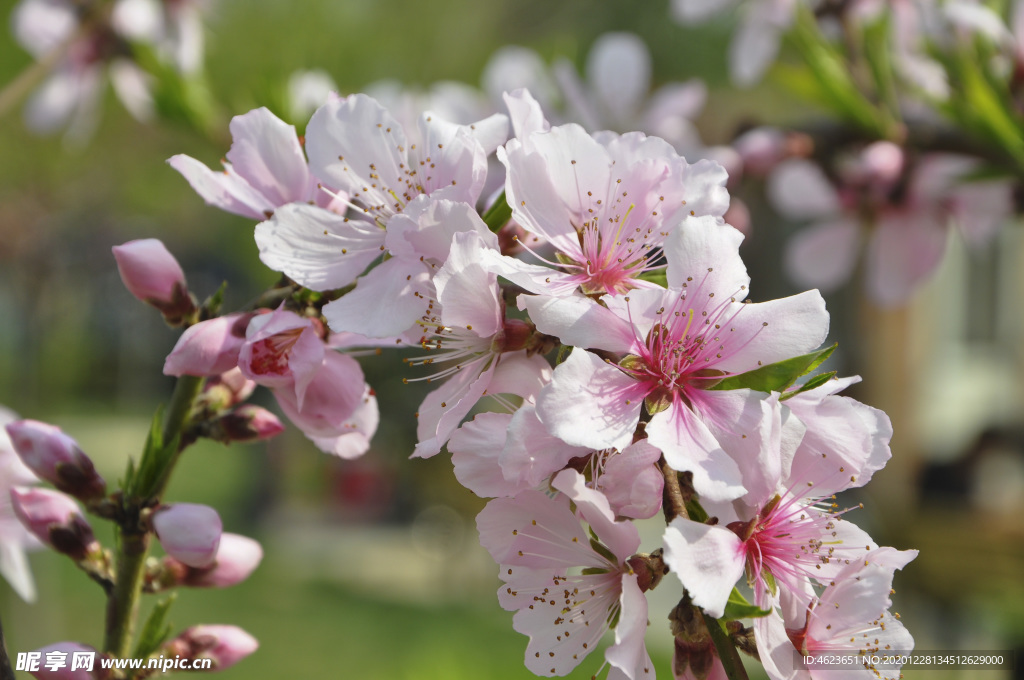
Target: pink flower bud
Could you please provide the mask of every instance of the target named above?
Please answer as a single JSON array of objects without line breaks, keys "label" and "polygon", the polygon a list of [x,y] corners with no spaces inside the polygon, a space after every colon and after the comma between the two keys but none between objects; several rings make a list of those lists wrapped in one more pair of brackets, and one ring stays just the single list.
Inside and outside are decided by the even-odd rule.
[{"label": "pink flower bud", "polygon": [[161,241],[154,239],[142,239],[129,242],[112,248],[122,280],[129,291],[137,298],[161,310],[169,321],[176,322],[195,308],[188,291],[184,274],[178,262]]},{"label": "pink flower bud", "polygon": [[213,427],[216,431],[211,435],[214,439],[227,443],[236,442],[240,443],[253,442],[268,439],[279,434],[284,431],[284,427],[278,418],[271,412],[261,407],[249,404],[245,404],[238,407],[218,420]]},{"label": "pink flower bud", "polygon": [[179,376],[183,375],[208,376],[222,374],[237,367],[240,349],[245,341],[245,331],[253,315],[247,314],[232,314],[194,324],[185,330],[166,359],[163,371],[165,375]]},{"label": "pink flower bud", "polygon": [[87,500],[102,497],[106,492],[105,482],[97,473],[91,460],[82,451],[74,440],[55,426],[32,420],[23,420],[6,425],[6,430],[15,449],[24,464],[40,478],[53,484],[60,490],[82,500]]},{"label": "pink flower bud", "polygon": [[222,533],[222,522],[216,511],[208,506],[188,503],[179,503],[158,508],[151,517],[152,525],[164,549],[168,555],[189,566],[201,568],[210,566],[216,557]]},{"label": "pink flower bud", "polygon": [[259,543],[251,538],[226,532],[222,537],[214,564],[206,569],[189,569],[183,581],[184,585],[195,587],[216,587],[221,588],[233,586],[245,580],[256,568],[262,560],[263,552]]},{"label": "pink flower bud", "polygon": [[94,680],[100,676],[99,670],[101,666],[97,659],[103,656],[93,647],[75,642],[66,641],[52,644],[34,651],[41,655],[38,661],[38,670],[29,671],[31,675],[40,680]]},{"label": "pink flower bud", "polygon": [[77,561],[83,559],[90,553],[99,549],[99,545],[94,536],[91,527],[81,512],[77,503],[71,498],[59,492],[45,489],[15,487],[10,490],[12,509],[25,528],[47,545]]},{"label": "pink flower bud", "polygon": [[756,175],[765,175],[786,157],[786,134],[780,129],[769,127],[758,127],[750,130],[741,135],[733,141],[733,147],[739,154],[743,161],[746,171]]},{"label": "pink flower bud", "polygon": [[184,658],[193,659],[210,658],[213,662],[213,670],[223,670],[233,665],[258,649],[258,641],[242,629],[232,625],[198,625],[187,629],[176,638],[165,645],[165,653],[168,657],[180,655]]}]

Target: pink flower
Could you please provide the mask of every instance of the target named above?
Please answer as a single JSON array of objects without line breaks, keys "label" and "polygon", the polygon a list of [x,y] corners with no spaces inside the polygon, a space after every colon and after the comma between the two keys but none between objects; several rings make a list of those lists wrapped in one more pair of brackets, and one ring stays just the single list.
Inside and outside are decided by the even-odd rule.
[{"label": "pink flower", "polygon": [[[14,9],[12,16],[13,31],[18,42],[39,61],[54,53],[57,59],[49,75],[31,97],[25,110],[25,124],[34,132],[46,135],[64,127],[68,128],[65,139],[70,142],[83,143],[96,129],[106,76],[110,78],[115,93],[132,116],[143,122],[152,116],[152,101],[147,74],[125,55],[124,45],[126,36],[120,34],[113,22],[93,20],[86,22],[76,3],[69,0],[22,0]],[[62,56],[55,53],[66,42],[67,46]]]},{"label": "pink flower", "polygon": [[25,465],[40,478],[53,484],[60,490],[83,500],[93,499],[104,496],[106,490],[106,484],[96,471],[91,459],[82,451],[75,440],[55,426],[32,420],[23,420],[6,424],[6,431],[15,450]]},{"label": "pink flower", "polygon": [[[329,100],[314,114],[307,129],[306,146],[312,170],[322,181],[352,197],[341,202],[353,207],[351,219],[308,205],[293,205],[276,213],[273,218],[257,227],[256,237],[263,263],[314,290],[336,289],[352,282],[385,250],[385,230],[393,219],[420,195],[474,205],[480,196],[487,173],[487,151],[471,125],[457,126],[428,113],[421,115],[417,138],[410,139],[402,125],[383,106],[364,94]],[[490,131],[493,126],[487,123],[481,129]]]},{"label": "pink flower", "polygon": [[181,153],[169,159],[168,163],[181,174],[208,204],[229,212],[261,221],[268,218],[279,208],[290,203],[307,203],[325,195],[317,190],[317,181],[310,172],[294,127],[285,123],[264,107],[233,118],[230,124],[233,143],[226,155],[223,172],[214,172],[198,161]]},{"label": "pink flower", "polygon": [[490,269],[532,292],[563,296],[578,288],[587,294],[622,294],[634,288],[653,286],[638,277],[648,270],[661,268],[658,262],[664,240],[685,214],[721,217],[729,206],[725,171],[716,163],[704,160],[690,166],[665,141],[635,132],[620,136],[608,132],[593,138],[577,125],[568,125],[530,134],[525,140],[511,139],[497,155],[507,168],[506,195],[516,223],[552,244],[558,253],[558,268],[530,265],[505,257],[491,256],[486,260]]},{"label": "pink flower", "polygon": [[[864,558],[845,567],[832,578],[818,597],[805,607],[790,608],[784,617],[775,613],[754,621],[762,663],[772,680],[791,679],[827,680],[836,677],[835,665],[829,668],[817,665],[805,666],[802,656],[819,654],[856,656],[865,654],[910,653],[914,646],[913,638],[895,615],[889,611],[894,571],[902,568],[917,556],[917,551],[897,551],[891,548],[879,548],[868,553]],[[883,666],[873,669],[859,664],[848,670],[849,677],[881,677],[893,680],[900,677],[899,667]]]},{"label": "pink flower", "polygon": [[[572,469],[559,474],[551,484],[562,493],[553,499],[534,490],[523,491],[514,498],[501,498],[491,501],[476,519],[482,543],[501,566],[500,575],[505,584],[498,592],[499,601],[506,610],[516,611],[512,624],[516,630],[530,636],[525,657],[525,665],[537,675],[565,675],[580,663],[597,645],[606,630],[615,622],[615,643],[604,653],[607,663],[632,680],[649,676],[653,668],[643,642],[647,624],[647,602],[627,561],[641,544],[637,529],[631,522],[616,522],[604,495],[587,487],[583,476]],[[596,551],[582,522],[586,522],[604,548]],[[571,499],[576,505],[578,518],[568,506]]]},{"label": "pink flower", "polygon": [[412,365],[446,365],[442,370],[425,379],[429,382],[444,378],[443,384],[428,395],[419,407],[417,433],[419,441],[413,455],[417,457],[430,457],[438,452],[479,399],[488,394],[512,393],[525,397],[536,393],[549,375],[550,369],[544,357],[528,355],[524,347],[529,337],[524,324],[506,321],[496,275],[481,267],[482,255],[488,251],[483,238],[476,232],[456,233],[449,257],[434,279],[437,300],[426,300],[426,308],[419,322],[422,334],[418,343],[431,354],[407,360]]},{"label": "pink flower", "polygon": [[759,606],[766,609],[773,604],[769,591],[780,593],[784,600],[806,606],[810,600],[812,583],[827,584],[843,566],[860,560],[875,544],[866,533],[840,517],[846,513],[833,503],[834,494],[863,484],[888,461],[890,428],[884,414],[851,399],[833,395],[853,380],[836,381],[786,400],[794,406],[784,423],[780,411],[771,418],[756,464],[744,469],[744,484],[750,491],[744,498],[729,505],[709,504],[709,511],[719,518],[715,526],[677,517],[665,532],[665,559],[693,597],[693,602],[715,616],[720,616],[735,582],[746,572]]},{"label": "pink flower", "polygon": [[151,521],[155,532],[167,554],[188,566],[202,568],[210,566],[217,556],[222,530],[222,523],[216,511],[208,506],[188,503],[177,503],[158,508],[153,514]]},{"label": "pink flower", "polygon": [[[384,245],[392,256],[358,279],[356,288],[323,308],[323,315],[333,330],[353,332],[374,338],[397,336],[411,330],[411,340],[418,338],[426,299],[436,297],[432,278],[448,259],[456,233],[475,232],[487,248],[496,250],[499,243],[470,204],[422,196],[415,199],[400,213],[389,219]],[[378,313],[381,299],[389,300],[388,314]]]},{"label": "pink flower", "polygon": [[[537,415],[553,435],[575,446],[622,449],[630,444],[645,400],[652,417],[646,429],[649,443],[661,450],[669,464],[676,470],[693,472],[693,483],[700,496],[720,500],[736,498],[744,493],[739,464],[752,464],[759,454],[764,416],[779,405],[750,390],[709,391],[720,376],[743,372],[813,350],[825,339],[829,319],[817,290],[766,303],[742,304],[749,280],[737,250],[743,235],[709,217],[686,220],[666,241],[668,289],[636,290],[626,296],[602,298],[604,307],[582,297],[556,298],[541,296],[519,298],[540,330],[576,347],[565,362],[556,367],[551,383],[541,391],[537,401]],[[581,348],[598,348],[624,357],[617,365]]]},{"label": "pink flower", "polygon": [[682,153],[686,154],[702,145],[691,121],[699,114],[706,100],[707,88],[698,78],[682,83],[675,82],[664,85],[654,92],[650,92],[652,66],[650,52],[640,36],[626,32],[609,32],[597,37],[587,56],[584,83],[579,77],[574,66],[565,59],[556,62],[553,71],[560,85],[572,119],[591,131],[606,130],[625,131],[640,130],[666,140]]},{"label": "pink flower", "polygon": [[277,416],[263,408],[252,404],[244,404],[235,408],[228,413],[217,419],[213,426],[216,430],[211,437],[224,443],[249,443],[269,439],[283,432],[284,427]]},{"label": "pink flower", "polygon": [[[782,35],[792,25],[798,3],[809,4],[804,0],[748,0],[742,4],[739,28],[730,43],[729,54],[730,75],[734,83],[742,87],[748,87],[758,83],[777,56]],[[673,16],[682,24],[698,24],[737,4],[737,0],[714,2],[707,0],[673,0]]]},{"label": "pink flower", "polygon": [[258,384],[275,389],[293,390],[300,408],[306,390],[324,360],[325,350],[320,334],[323,325],[310,318],[301,316],[282,308],[271,313],[253,318],[246,329],[246,338],[239,351],[238,364],[243,373]]},{"label": "pink flower", "polygon": [[[26,557],[26,550],[39,548],[39,542],[21,523],[15,515],[10,500],[11,487],[38,483],[38,479],[20,460],[5,428],[0,428],[0,573],[22,599],[30,602],[35,600],[35,590],[31,572]],[[0,405],[0,426],[16,420],[19,416]]]}]

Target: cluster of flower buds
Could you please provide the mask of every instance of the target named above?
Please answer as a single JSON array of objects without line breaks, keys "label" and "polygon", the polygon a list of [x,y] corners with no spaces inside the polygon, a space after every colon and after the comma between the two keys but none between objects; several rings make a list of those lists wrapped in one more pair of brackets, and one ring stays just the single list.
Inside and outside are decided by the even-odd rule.
[{"label": "cluster of flower buds", "polygon": [[[13,557],[4,563],[22,567],[22,571],[5,570],[4,575],[27,600],[33,596],[31,578],[24,563],[23,548],[30,543],[9,525],[16,522],[34,541],[72,559],[84,571],[106,588],[114,588],[117,578],[110,552],[99,543],[78,502],[102,518],[119,520],[120,499],[106,498],[106,484],[75,440],[55,426],[31,420],[13,420],[4,426],[5,440],[0,442],[0,461],[12,476],[11,486],[4,489],[6,503],[0,505],[0,551]],[[143,510],[144,529],[155,534],[167,555],[163,559],[150,558],[146,571],[144,588],[150,593],[177,587],[230,587],[245,580],[262,560],[262,549],[255,540],[234,534],[222,534],[222,522],[217,512],[208,506],[186,503],[173,503]],[[196,626],[165,645],[171,654],[191,654],[190,658],[211,658],[216,668],[225,668],[255,650],[257,644],[247,633],[231,626]],[[102,678],[102,669],[73,669],[69,666],[64,670],[44,673],[36,677]],[[74,643],[58,643],[37,651],[59,653],[96,650]],[[58,490],[24,486],[39,481],[51,482]]]},{"label": "cluster of flower buds", "polygon": [[[361,376],[323,346],[373,345],[420,348],[407,365],[428,370],[408,379],[433,385],[419,409],[415,458],[450,450],[459,482],[490,502],[477,518],[481,541],[500,565],[499,603],[514,613],[514,629],[529,635],[525,664],[538,675],[564,675],[582,662],[611,627],[616,638],[603,657],[618,677],[653,677],[646,649],[647,593],[674,572],[686,591],[673,623],[678,668],[718,669],[722,647],[709,648],[707,629],[678,622],[698,616],[727,621],[730,643],[759,654],[772,678],[790,677],[798,653],[826,647],[859,649],[886,642],[908,650],[913,640],[888,612],[891,576],[916,554],[877,547],[832,500],[836,493],[865,484],[888,460],[891,427],[885,414],[837,393],[857,379],[818,375],[797,383],[827,357],[828,314],[817,290],[760,304],[747,301],[749,278],[738,251],[743,236],[723,219],[730,204],[725,169],[713,161],[688,162],[664,140],[639,133],[589,133],[577,125],[551,126],[529,92],[506,94],[508,114],[458,126],[427,111],[412,130],[368,95],[333,96],[311,116],[302,147],[293,129],[262,108],[234,119],[226,173],[214,173],[187,156],[170,160],[209,204],[262,220],[254,231],[262,262],[329,301],[308,315],[288,310],[207,321],[189,329],[168,360],[169,373],[215,374],[234,369],[273,390],[283,410],[320,445],[307,412],[319,409],[329,434],[327,407],[362,392]],[[636,520],[661,512],[668,521],[661,550],[642,554]],[[865,580],[878,588],[871,601],[830,627],[819,627]],[[492,151],[505,171],[504,195],[481,201]],[[746,577],[756,602],[743,604],[736,585]],[[465,420],[485,396],[497,410]],[[544,356],[561,344],[553,367]],[[755,617],[752,631],[734,620]]]}]

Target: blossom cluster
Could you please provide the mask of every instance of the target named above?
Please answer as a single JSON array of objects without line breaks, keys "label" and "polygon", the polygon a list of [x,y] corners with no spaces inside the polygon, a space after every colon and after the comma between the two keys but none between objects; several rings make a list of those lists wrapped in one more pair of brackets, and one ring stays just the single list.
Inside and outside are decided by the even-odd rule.
[{"label": "blossom cluster", "polygon": [[[426,111],[411,128],[367,95],[330,96],[309,121],[304,138],[264,108],[232,120],[233,143],[220,172],[184,155],[169,161],[210,205],[260,221],[254,232],[262,262],[285,275],[293,293],[278,306],[201,321],[188,328],[164,366],[169,375],[241,375],[272,390],[283,411],[322,450],[348,457],[364,452],[376,423],[376,402],[346,347],[414,348],[408,381],[432,386],[418,410],[416,458],[450,451],[458,481],[489,502],[477,519],[481,542],[500,566],[499,603],[514,613],[513,627],[530,637],[524,663],[537,675],[564,675],[577,666],[612,628],[616,641],[603,652],[611,677],[654,677],[646,647],[647,595],[671,571],[686,591],[675,614],[676,677],[704,677],[725,650],[710,647],[708,629],[681,624],[697,608],[742,648],[755,645],[771,678],[808,677],[795,652],[912,647],[912,639],[889,610],[891,577],[917,554],[878,546],[846,517],[834,495],[865,484],[888,461],[891,426],[885,414],[838,393],[858,379],[821,374],[797,383],[827,357],[828,314],[817,290],[757,304],[747,300],[750,281],[738,249],[744,236],[722,218],[730,206],[726,171],[714,161],[688,162],[666,141],[640,133],[589,132],[575,124],[552,126],[527,90],[505,94],[508,112],[461,126]],[[664,512],[667,523],[661,549],[642,554],[636,521]],[[503,192],[484,195],[492,152],[504,173]],[[744,582],[752,589],[754,601],[736,614]],[[752,630],[734,623],[753,615]]]}]

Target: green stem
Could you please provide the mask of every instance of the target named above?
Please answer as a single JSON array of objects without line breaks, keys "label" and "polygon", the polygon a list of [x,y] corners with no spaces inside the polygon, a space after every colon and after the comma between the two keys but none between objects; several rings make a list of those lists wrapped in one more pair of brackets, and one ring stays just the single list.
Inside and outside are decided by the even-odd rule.
[{"label": "green stem", "polygon": [[748,680],[748,676],[735,646],[717,618],[712,617],[701,611],[703,619],[722,664],[727,677],[731,680]]},{"label": "green stem", "polygon": [[149,533],[140,520],[140,514],[145,506],[159,501],[182,450],[182,446],[175,446],[166,453],[167,443],[179,440],[189,421],[194,402],[201,390],[205,379],[201,377],[181,376],[176,383],[162,431],[162,445],[146,450],[146,455],[166,455],[166,459],[157,461],[140,460],[140,469],[155,464],[160,471],[155,484],[143,497],[127,497],[119,525],[116,561],[117,566],[116,581],[108,596],[104,651],[120,658],[126,658],[129,653],[138,612],[150,539]]},{"label": "green stem", "polygon": [[104,651],[118,658],[126,658],[129,651],[139,607],[139,598],[143,583],[144,568],[149,546],[149,534],[134,531],[130,532],[123,527],[118,529],[119,539],[118,563],[116,583],[108,598],[106,620],[106,636],[104,644]]}]

